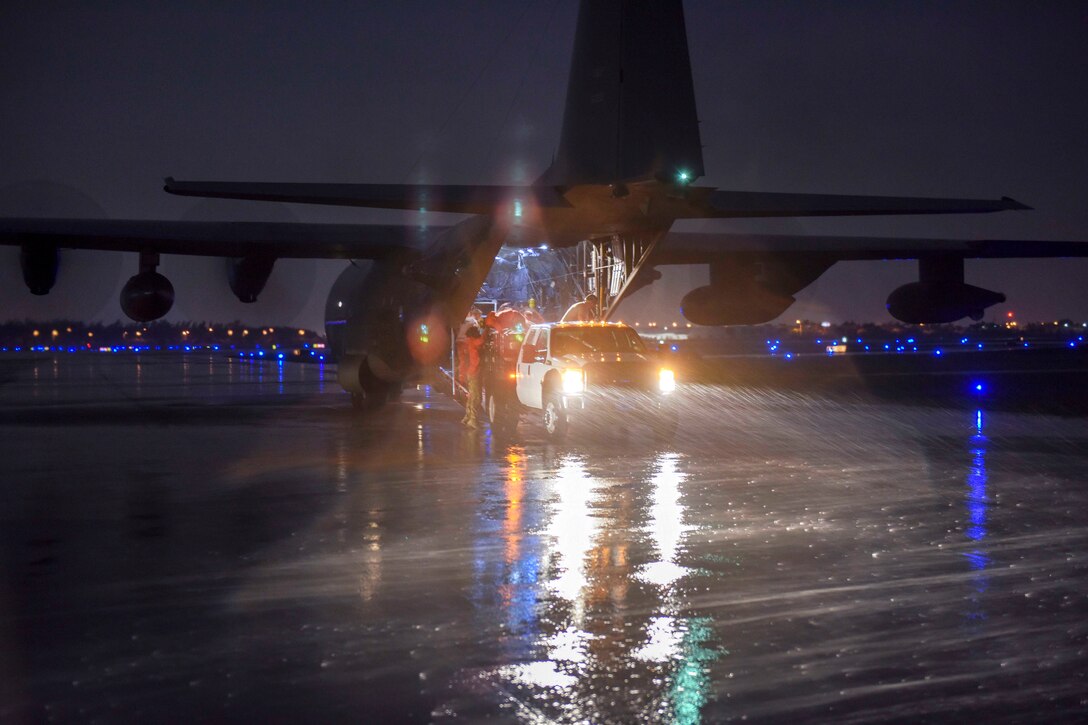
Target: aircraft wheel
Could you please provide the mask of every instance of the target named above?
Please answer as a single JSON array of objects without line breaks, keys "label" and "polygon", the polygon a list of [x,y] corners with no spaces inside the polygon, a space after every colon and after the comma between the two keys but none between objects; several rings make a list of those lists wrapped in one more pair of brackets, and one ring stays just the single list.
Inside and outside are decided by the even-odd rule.
[{"label": "aircraft wheel", "polygon": [[366,389],[363,393],[351,392],[351,402],[354,409],[360,411],[366,411],[375,410],[385,404],[387,398],[385,390],[378,386]]}]

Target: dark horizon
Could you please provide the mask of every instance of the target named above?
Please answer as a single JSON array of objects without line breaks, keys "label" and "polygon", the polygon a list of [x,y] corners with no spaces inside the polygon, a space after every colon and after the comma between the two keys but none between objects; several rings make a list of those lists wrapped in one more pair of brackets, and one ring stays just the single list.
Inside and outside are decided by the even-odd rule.
[{"label": "dark horizon", "polygon": [[[562,0],[553,4],[490,2],[453,6],[422,1],[348,8],[337,4],[183,5],[124,2],[84,7],[62,3],[7,3],[0,11],[0,129],[9,141],[0,152],[0,214],[325,221],[416,221],[414,214],[170,198],[160,190],[163,176],[236,180],[527,183],[545,169],[558,137],[577,4]],[[1088,49],[1082,41],[1088,11],[1079,3],[939,3],[846,4],[830,7],[688,1],[685,8],[707,175],[698,182],[729,189],[934,196],[1015,197],[1036,211],[955,217],[815,219],[682,223],[676,229],[1070,240],[1088,240],[1083,169],[1088,168],[1088,101],[1076,81],[1088,65]],[[320,328],[326,292],[342,263],[281,260],[260,303],[244,307],[228,292],[221,260],[165,257],[162,266],[179,293],[171,319],[237,317],[253,324],[288,324]],[[134,255],[86,252],[67,255],[58,286],[48,298],[33,298],[21,284],[15,249],[0,250],[4,310],[10,317],[76,315],[89,319],[119,318],[116,290],[135,269]],[[967,281],[1009,295],[988,317],[1014,310],[1019,319],[1088,318],[1087,261],[967,261]],[[887,319],[883,303],[890,290],[915,278],[914,262],[839,263],[803,293],[781,319]],[[703,268],[674,268],[619,309],[621,318],[668,316],[685,292],[706,282]]]}]

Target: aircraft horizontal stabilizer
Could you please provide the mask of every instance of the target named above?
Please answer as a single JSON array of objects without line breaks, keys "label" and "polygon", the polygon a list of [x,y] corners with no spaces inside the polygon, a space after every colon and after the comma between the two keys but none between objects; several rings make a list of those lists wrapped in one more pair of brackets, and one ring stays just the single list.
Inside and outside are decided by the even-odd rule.
[{"label": "aircraft horizontal stabilizer", "polygon": [[365,184],[288,183],[178,181],[169,176],[165,181],[164,190],[172,194],[187,196],[394,209],[479,214],[492,214],[501,207],[517,203],[542,207],[565,207],[570,206],[557,188],[548,186],[509,186]]},{"label": "aircraft horizontal stabilizer", "polygon": [[711,217],[731,218],[756,217],[831,216],[967,213],[981,213],[1011,210],[1027,210],[1032,208],[1008,197],[995,200],[975,199],[836,195],[729,191],[714,189],[706,194],[704,201]]},{"label": "aircraft horizontal stabilizer", "polygon": [[660,241],[651,256],[650,264],[698,264],[715,262],[725,254],[796,256],[817,256],[841,261],[864,260],[910,259],[933,255],[951,255],[966,258],[1041,258],[1088,257],[1088,242],[1076,241],[989,240],[839,236],[706,233],[683,233],[671,232]]},{"label": "aircraft horizontal stabilizer", "polygon": [[322,224],[244,222],[207,222],[135,220],[0,218],[0,244],[79,249],[92,249],[231,257],[256,255],[279,258],[321,258],[376,259],[421,248],[447,227],[429,226],[425,230],[415,225]]}]

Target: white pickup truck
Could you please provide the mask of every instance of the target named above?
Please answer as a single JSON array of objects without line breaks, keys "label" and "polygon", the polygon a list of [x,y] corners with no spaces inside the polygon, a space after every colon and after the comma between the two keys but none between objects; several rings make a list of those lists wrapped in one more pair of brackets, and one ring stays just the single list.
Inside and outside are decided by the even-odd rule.
[{"label": "white pickup truck", "polygon": [[496,432],[509,433],[515,428],[522,412],[538,413],[549,438],[560,439],[565,435],[572,420],[584,418],[625,426],[633,422],[647,425],[660,438],[670,438],[677,426],[677,414],[670,402],[676,384],[673,371],[661,365],[632,328],[620,323],[568,322],[532,325],[515,355],[493,356],[485,371],[484,388],[485,410]]}]

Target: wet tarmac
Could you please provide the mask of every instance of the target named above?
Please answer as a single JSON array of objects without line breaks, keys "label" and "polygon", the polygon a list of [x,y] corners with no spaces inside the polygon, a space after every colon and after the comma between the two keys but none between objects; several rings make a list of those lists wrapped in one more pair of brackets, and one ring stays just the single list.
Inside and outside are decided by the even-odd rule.
[{"label": "wet tarmac", "polygon": [[508,443],[458,426],[461,410],[431,388],[413,389],[378,414],[353,414],[330,369],[191,356],[77,355],[0,361],[0,564],[0,721],[641,722],[963,720],[1068,721],[1088,715],[1088,418],[986,410],[985,402],[924,405],[728,385],[681,385],[684,415],[675,441],[655,444],[635,426],[585,431],[563,446],[547,443],[534,422]]}]

